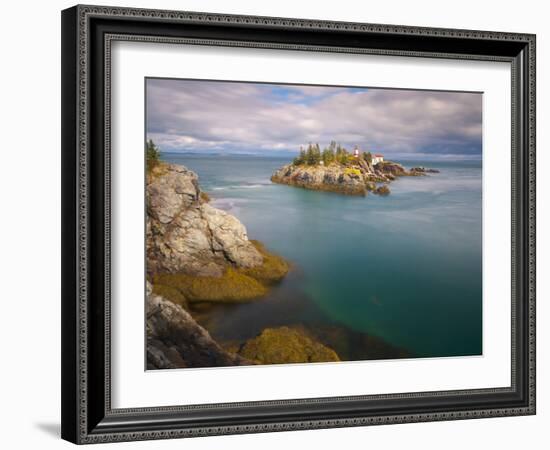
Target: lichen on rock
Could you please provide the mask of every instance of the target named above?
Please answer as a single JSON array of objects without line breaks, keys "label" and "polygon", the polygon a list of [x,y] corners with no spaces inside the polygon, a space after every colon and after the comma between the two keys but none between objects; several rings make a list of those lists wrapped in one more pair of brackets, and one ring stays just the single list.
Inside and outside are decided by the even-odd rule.
[{"label": "lichen on rock", "polygon": [[284,326],[276,328],[265,328],[260,335],[246,342],[239,351],[239,355],[247,359],[255,361],[262,364],[276,364],[341,361],[335,351],[313,339],[301,330],[297,328],[292,328]]},{"label": "lichen on rock", "polygon": [[152,285],[153,293],[163,297],[182,307],[184,309],[188,311],[189,309],[189,304],[184,294],[178,289],[170,285],[162,284],[157,283],[157,284]]},{"label": "lichen on rock", "polygon": [[236,303],[252,301],[267,294],[269,286],[281,280],[287,273],[290,265],[281,257],[271,253],[258,241],[250,241],[262,256],[262,263],[258,266],[247,268],[237,268],[229,266],[221,276],[199,276],[182,273],[161,273],[153,275],[152,279],[156,290],[159,285],[159,291],[167,294],[169,299],[171,295],[176,298],[185,298],[187,303],[205,302],[228,303]]},{"label": "lichen on rock", "polygon": [[250,241],[262,256],[263,260],[262,264],[249,268],[245,268],[240,271],[245,274],[257,280],[265,285],[269,285],[278,282],[284,278],[290,269],[289,263],[283,258],[268,251],[262,243],[256,240],[252,240]]},{"label": "lichen on rock", "polygon": [[267,288],[257,280],[234,268],[228,267],[221,276],[196,276],[183,273],[164,273],[153,275],[153,285],[167,286],[177,291],[191,303],[196,302],[226,302],[235,303],[251,301],[260,297],[267,293]]}]

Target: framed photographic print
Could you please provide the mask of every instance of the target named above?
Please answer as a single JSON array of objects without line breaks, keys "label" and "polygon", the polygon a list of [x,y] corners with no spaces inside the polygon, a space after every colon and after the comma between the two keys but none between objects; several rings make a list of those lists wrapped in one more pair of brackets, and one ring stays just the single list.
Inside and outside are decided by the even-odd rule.
[{"label": "framed photographic print", "polygon": [[535,35],[91,6],[76,6],[62,12],[62,185],[63,189],[62,352],[62,437],[76,443],[88,443],[535,414]]}]

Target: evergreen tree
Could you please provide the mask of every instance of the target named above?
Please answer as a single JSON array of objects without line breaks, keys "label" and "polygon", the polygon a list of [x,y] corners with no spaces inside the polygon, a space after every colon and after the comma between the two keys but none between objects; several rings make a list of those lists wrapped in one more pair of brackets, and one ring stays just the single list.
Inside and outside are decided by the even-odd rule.
[{"label": "evergreen tree", "polygon": [[314,154],[313,145],[310,143],[309,142],[306,152],[306,163],[309,165],[314,165],[315,163],[315,158]]},{"label": "evergreen tree", "polygon": [[345,148],[344,148],[339,144],[337,145],[336,154],[336,161],[342,164],[346,164],[348,159],[348,153]]},{"label": "evergreen tree", "polygon": [[325,165],[327,165],[333,162],[335,158],[335,155],[333,150],[330,146],[326,148],[325,148],[322,153],[322,161],[323,161]]},{"label": "evergreen tree", "polygon": [[146,143],[146,160],[147,170],[151,170],[160,163],[160,148],[155,145],[152,139],[149,139]]},{"label": "evergreen tree", "polygon": [[293,160],[293,164],[297,166],[300,165],[302,165],[306,163],[306,153],[302,146],[301,148],[300,146],[300,151],[298,156]]},{"label": "evergreen tree", "polygon": [[313,157],[314,165],[316,165],[320,163],[321,159],[321,154],[320,147],[318,143],[316,143],[313,147]]},{"label": "evergreen tree", "polygon": [[309,165],[316,165],[320,163],[321,159],[321,154],[319,145],[317,144],[314,145],[310,143],[306,152],[306,163]]}]

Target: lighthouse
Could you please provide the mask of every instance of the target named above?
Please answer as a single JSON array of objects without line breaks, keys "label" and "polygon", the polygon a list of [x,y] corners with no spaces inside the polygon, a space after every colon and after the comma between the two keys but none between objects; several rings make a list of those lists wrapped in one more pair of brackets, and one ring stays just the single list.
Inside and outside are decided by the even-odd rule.
[{"label": "lighthouse", "polygon": [[356,146],[354,150],[354,157],[357,158],[359,157],[359,152],[360,154],[358,147]]}]

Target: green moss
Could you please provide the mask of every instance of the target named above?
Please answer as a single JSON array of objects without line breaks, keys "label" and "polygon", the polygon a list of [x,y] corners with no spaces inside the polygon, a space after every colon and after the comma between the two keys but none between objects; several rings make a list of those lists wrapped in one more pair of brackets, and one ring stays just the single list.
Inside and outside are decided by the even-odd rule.
[{"label": "green moss", "polygon": [[159,284],[171,287],[177,290],[190,302],[206,301],[211,302],[244,302],[252,300],[267,294],[267,288],[258,281],[251,277],[235,269],[229,267],[221,277],[207,277],[193,276],[185,274],[158,274],[153,277],[154,284]]},{"label": "green moss", "polygon": [[264,284],[272,284],[281,280],[289,272],[289,265],[283,258],[268,251],[261,242],[254,240],[250,241],[263,257],[263,264],[256,267],[245,269],[240,269],[241,272],[255,279]]},{"label": "green moss", "polygon": [[318,362],[341,361],[335,351],[312,339],[300,330],[282,326],[278,328],[270,328],[264,329],[260,335],[255,338],[248,341],[243,345],[239,353],[243,357],[256,361],[262,364],[276,364],[295,363]]},{"label": "green moss", "polygon": [[180,290],[172,286],[160,284],[153,284],[153,293],[173,302],[174,303],[181,306],[187,310],[189,309],[187,300]]},{"label": "green moss", "polygon": [[207,302],[221,302],[234,303],[251,301],[267,294],[268,286],[279,281],[288,273],[289,265],[282,257],[271,253],[258,241],[250,241],[263,257],[262,265],[251,268],[240,268],[228,267],[222,277],[208,277],[194,276],[182,273],[173,274],[165,273],[155,275],[152,281],[159,294],[177,303],[180,297],[188,303]]}]

